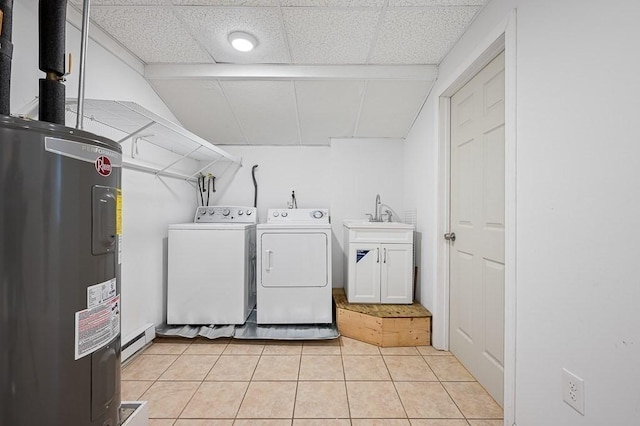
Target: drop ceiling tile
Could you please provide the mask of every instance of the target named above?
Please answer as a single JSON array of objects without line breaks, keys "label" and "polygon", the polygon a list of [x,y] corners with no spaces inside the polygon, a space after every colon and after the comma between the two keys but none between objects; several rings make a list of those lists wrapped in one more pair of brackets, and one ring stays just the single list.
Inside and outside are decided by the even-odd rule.
[{"label": "drop ceiling tile", "polygon": [[434,6],[481,6],[485,4],[488,0],[389,0],[389,7],[409,7]]},{"label": "drop ceiling tile", "polygon": [[91,11],[92,20],[146,63],[212,63],[212,58],[202,50],[171,11],[165,8],[125,7],[94,7]]},{"label": "drop ceiling tile", "polygon": [[299,64],[360,64],[365,63],[379,18],[379,10],[356,9],[288,8],[283,8],[283,13],[292,55],[293,62]]},{"label": "drop ceiling tile", "polygon": [[[210,51],[216,62],[247,63],[289,63],[280,14],[277,8],[254,7],[236,8],[180,7],[176,7],[177,11],[189,26],[194,34],[198,34],[199,39]],[[235,31],[244,31],[254,36],[258,41],[258,45],[253,51],[244,53],[234,50],[228,42],[228,35]]]},{"label": "drop ceiling tile", "polygon": [[385,0],[280,0],[281,6],[286,7],[383,7]]},{"label": "drop ceiling tile", "polygon": [[172,0],[174,5],[187,5],[210,6],[217,6],[254,7],[277,6],[279,5],[278,0]]},{"label": "drop ceiling tile", "polygon": [[246,144],[246,140],[238,124],[218,82],[214,80],[178,80],[169,79],[165,80],[150,80],[151,84],[173,113],[188,130],[215,144]]},{"label": "drop ceiling tile", "polygon": [[466,29],[475,15],[480,10],[480,6],[463,6],[459,7],[407,8],[387,9],[378,38],[370,59],[370,63],[379,64],[438,64]]},{"label": "drop ceiling tile", "polygon": [[369,80],[367,85],[357,130],[355,137],[382,137],[401,138],[405,137],[420,109],[433,82],[417,81],[405,81]]},{"label": "drop ceiling tile", "polygon": [[353,137],[358,112],[364,88],[364,81],[297,81],[295,84],[303,145],[329,145],[331,137]]},{"label": "drop ceiling tile", "polygon": [[296,145],[300,143],[297,122],[293,81],[254,81],[220,81],[226,96],[248,139],[250,144],[259,145]]}]

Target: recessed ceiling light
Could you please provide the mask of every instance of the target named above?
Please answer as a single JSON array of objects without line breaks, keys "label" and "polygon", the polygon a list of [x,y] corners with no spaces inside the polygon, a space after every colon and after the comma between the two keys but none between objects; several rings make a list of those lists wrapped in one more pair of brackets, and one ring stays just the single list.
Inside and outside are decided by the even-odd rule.
[{"label": "recessed ceiling light", "polygon": [[247,52],[253,50],[257,43],[256,38],[249,34],[244,32],[236,31],[229,34],[228,39],[232,46],[237,50],[241,52]]}]

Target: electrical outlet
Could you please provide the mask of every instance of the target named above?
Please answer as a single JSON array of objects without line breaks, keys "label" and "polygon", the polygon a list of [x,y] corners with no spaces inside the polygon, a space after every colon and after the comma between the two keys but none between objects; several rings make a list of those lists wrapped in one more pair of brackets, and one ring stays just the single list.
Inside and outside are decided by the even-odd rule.
[{"label": "electrical outlet", "polygon": [[585,410],[584,380],[563,368],[562,370],[563,388],[563,400],[578,412],[583,415]]}]

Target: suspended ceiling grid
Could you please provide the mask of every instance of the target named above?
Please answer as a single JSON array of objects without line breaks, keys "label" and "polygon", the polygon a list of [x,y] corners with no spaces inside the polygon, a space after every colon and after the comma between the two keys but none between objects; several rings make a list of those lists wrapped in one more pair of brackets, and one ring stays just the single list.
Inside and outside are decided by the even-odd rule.
[{"label": "suspended ceiling grid", "polygon": [[[483,0],[91,0],[91,21],[136,56],[145,65],[145,76],[173,113],[187,129],[216,144],[267,145],[329,145],[331,137],[405,138],[437,76],[437,65],[460,37],[484,4]],[[248,54],[234,51],[226,39],[232,31],[246,31],[258,39],[258,47]],[[78,6],[81,0],[71,0]]]}]

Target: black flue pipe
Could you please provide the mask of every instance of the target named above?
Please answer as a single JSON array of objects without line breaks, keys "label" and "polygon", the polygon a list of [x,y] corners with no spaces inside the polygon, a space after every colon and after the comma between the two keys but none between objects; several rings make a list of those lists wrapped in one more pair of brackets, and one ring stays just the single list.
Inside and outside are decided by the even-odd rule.
[{"label": "black flue pipe", "polygon": [[0,9],[2,13],[0,32],[0,114],[5,115],[10,115],[10,93],[11,71],[13,49],[12,38],[12,26],[13,0],[0,0]]},{"label": "black flue pipe", "polygon": [[39,120],[65,125],[65,87],[63,83],[65,72],[65,33],[67,0],[39,0],[39,67],[46,75],[45,79],[40,79],[39,90]]}]

